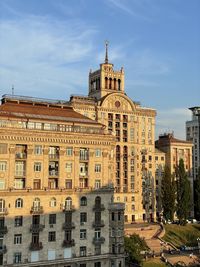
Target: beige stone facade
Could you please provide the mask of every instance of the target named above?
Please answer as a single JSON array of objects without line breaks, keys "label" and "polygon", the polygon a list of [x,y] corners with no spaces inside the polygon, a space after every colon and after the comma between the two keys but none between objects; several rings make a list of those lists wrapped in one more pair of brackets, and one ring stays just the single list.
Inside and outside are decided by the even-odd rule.
[{"label": "beige stone facade", "polygon": [[154,109],[142,107],[138,102],[134,101],[127,96],[125,92],[124,79],[125,74],[123,68],[119,70],[115,70],[113,64],[109,63],[107,53],[106,54],[105,63],[100,64],[100,69],[93,71],[91,70],[89,74],[89,92],[88,97],[75,96],[71,96],[70,103],[76,111],[84,115],[93,120],[105,125],[107,131],[114,137],[115,143],[113,152],[115,164],[114,165],[115,170],[111,173],[115,188],[114,196],[116,201],[125,202],[125,222],[129,223],[155,219],[156,215],[155,202],[155,166],[154,155],[155,151],[154,147],[155,121],[156,112]]},{"label": "beige stone facade", "polygon": [[124,267],[124,203],[114,203],[113,190],[114,154],[115,138],[105,130],[103,125],[77,113],[64,102],[13,96],[3,96],[0,108],[0,265],[7,266],[41,266],[92,267],[113,266]]}]

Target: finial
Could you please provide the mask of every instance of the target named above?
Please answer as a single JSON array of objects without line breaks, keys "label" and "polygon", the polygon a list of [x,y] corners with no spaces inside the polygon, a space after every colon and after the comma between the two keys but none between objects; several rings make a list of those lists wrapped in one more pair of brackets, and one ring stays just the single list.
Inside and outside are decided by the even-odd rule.
[{"label": "finial", "polygon": [[107,65],[108,61],[108,45],[109,43],[106,39],[105,44],[106,48],[105,57],[105,62]]}]

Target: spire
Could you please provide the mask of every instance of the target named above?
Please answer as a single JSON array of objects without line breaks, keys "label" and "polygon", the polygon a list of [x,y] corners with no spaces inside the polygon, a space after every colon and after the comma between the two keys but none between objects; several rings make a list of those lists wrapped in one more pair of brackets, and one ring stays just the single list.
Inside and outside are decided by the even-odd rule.
[{"label": "spire", "polygon": [[105,44],[106,48],[105,55],[105,62],[107,65],[108,61],[108,45],[109,43],[106,39]]}]

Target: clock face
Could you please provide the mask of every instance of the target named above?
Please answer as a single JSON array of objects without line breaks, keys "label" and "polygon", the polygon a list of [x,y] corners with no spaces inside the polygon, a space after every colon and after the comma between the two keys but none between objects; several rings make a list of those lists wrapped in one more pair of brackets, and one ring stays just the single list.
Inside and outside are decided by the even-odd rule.
[{"label": "clock face", "polygon": [[118,109],[120,107],[120,103],[121,102],[117,101],[116,100],[115,105]]}]

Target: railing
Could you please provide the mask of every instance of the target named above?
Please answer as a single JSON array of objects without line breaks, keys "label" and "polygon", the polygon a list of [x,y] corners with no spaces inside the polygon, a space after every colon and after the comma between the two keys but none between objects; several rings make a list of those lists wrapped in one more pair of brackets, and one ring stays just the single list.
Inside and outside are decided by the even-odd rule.
[{"label": "railing", "polygon": [[0,211],[0,215],[7,215],[8,213],[8,209],[6,208],[1,208]]},{"label": "railing", "polygon": [[104,221],[102,220],[98,221],[94,221],[93,223],[93,227],[104,227],[105,225]]},{"label": "railing", "polygon": [[35,233],[39,233],[37,232],[43,231],[43,230],[45,227],[45,225],[39,224],[32,224],[30,228],[30,232]]},{"label": "railing", "polygon": [[96,211],[104,211],[105,209],[105,208],[104,204],[96,204],[93,206],[93,210]]},{"label": "railing", "polygon": [[49,159],[59,159],[59,153],[54,153],[56,154],[49,154]]},{"label": "railing", "polygon": [[89,159],[89,155],[87,154],[83,155],[80,155],[79,160],[88,161]]},{"label": "railing", "polygon": [[15,157],[17,159],[26,159],[27,157],[27,153],[23,152],[16,152]]},{"label": "railing", "polygon": [[75,227],[75,226],[74,222],[67,222],[63,223],[63,230],[72,229],[76,228]]},{"label": "railing", "polygon": [[24,170],[22,171],[15,171],[15,177],[25,177],[26,175],[26,171]]},{"label": "railing", "polygon": [[94,237],[93,239],[93,243],[96,244],[101,244],[105,242],[105,238],[103,237],[98,237],[100,238]]},{"label": "railing", "polygon": [[3,235],[7,233],[8,231],[7,226],[4,226],[0,225],[0,235]]},{"label": "railing", "polygon": [[75,211],[75,206],[73,205],[62,205],[63,212],[71,211]]},{"label": "railing", "polygon": [[30,212],[32,214],[42,214],[44,211],[42,206],[35,206],[37,207],[32,206]]},{"label": "railing", "polygon": [[49,171],[49,176],[52,177],[58,177],[59,175],[59,171],[58,171],[52,170],[54,171]]},{"label": "railing", "polygon": [[7,251],[6,245],[1,245],[0,248],[0,255],[3,254],[5,254]]},{"label": "railing", "polygon": [[75,242],[74,239],[70,239],[72,240],[64,240],[62,244],[63,247],[68,247],[75,246]]},{"label": "railing", "polygon": [[42,242],[34,243],[32,242],[29,247],[30,250],[34,251],[41,250],[43,247]]}]

